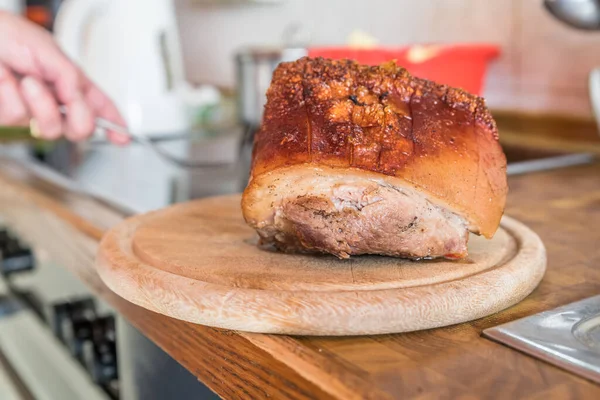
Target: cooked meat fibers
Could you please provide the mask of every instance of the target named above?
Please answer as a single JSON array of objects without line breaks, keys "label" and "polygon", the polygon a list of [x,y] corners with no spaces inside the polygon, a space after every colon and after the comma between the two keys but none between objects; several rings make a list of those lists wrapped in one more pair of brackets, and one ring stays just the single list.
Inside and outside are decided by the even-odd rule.
[{"label": "cooked meat fibers", "polygon": [[257,230],[263,241],[274,245],[283,251],[313,251],[333,254],[341,258],[361,254],[378,254],[412,258],[433,257],[461,258],[467,255],[468,230],[489,238],[495,233],[504,209],[506,194],[506,159],[499,144],[496,126],[482,99],[460,90],[410,76],[406,70],[390,63],[379,66],[365,66],[349,61],[304,58],[294,62],[279,64],[268,92],[263,123],[256,136],[250,182],[244,193],[242,207],[246,222]]}]

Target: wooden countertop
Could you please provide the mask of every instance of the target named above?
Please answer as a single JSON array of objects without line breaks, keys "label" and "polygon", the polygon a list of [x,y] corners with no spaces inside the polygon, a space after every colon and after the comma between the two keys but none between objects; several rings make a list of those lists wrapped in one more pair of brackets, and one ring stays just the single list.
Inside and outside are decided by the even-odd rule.
[{"label": "wooden countertop", "polygon": [[501,313],[465,324],[414,333],[350,338],[294,337],[265,335],[226,331],[182,322],[144,310],[116,296],[100,280],[93,268],[93,257],[99,239],[106,229],[124,217],[94,199],[61,189],[35,176],[15,163],[0,159],[0,214],[48,252],[76,274],[134,325],[219,395],[226,398],[325,398],[358,399],[416,398],[423,399],[454,398],[589,398],[600,399],[600,386],[499,344],[480,337],[483,329],[600,293],[600,163],[509,178],[510,192],[506,213],[526,223],[540,235],[548,250],[548,272],[540,286],[523,302]]}]

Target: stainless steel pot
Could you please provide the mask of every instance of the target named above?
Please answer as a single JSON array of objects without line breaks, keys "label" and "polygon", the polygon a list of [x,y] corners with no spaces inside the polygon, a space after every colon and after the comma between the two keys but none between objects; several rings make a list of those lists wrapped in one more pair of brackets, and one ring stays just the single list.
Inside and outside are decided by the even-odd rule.
[{"label": "stainless steel pot", "polygon": [[272,76],[274,70],[280,62],[294,61],[308,54],[306,48],[279,48],[257,47],[242,48],[235,56],[236,66],[236,78],[239,122],[244,126],[253,130],[259,127],[261,123],[263,114],[263,110],[266,100],[266,92],[270,84]]},{"label": "stainless steel pot", "polygon": [[600,30],[600,0],[544,0],[544,6],[553,16],[562,22],[574,28],[582,30]]}]

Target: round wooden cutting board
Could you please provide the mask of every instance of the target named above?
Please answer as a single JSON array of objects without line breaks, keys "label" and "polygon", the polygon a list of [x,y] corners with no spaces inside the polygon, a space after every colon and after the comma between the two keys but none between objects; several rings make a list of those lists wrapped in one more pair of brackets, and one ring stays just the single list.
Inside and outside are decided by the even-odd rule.
[{"label": "round wooden cutting board", "polygon": [[257,234],[242,221],[239,195],[190,202],[128,219],[108,232],[102,240],[97,257],[97,268],[102,279],[115,292],[126,299],[145,308],[176,318],[205,325],[252,332],[316,335],[355,335],[403,332],[438,327],[480,318],[512,306],[528,295],[542,279],[546,266],[545,248],[537,235],[524,225],[506,216],[492,241],[472,234],[469,245],[469,258],[459,261],[411,261],[388,257],[362,256],[344,260],[324,255],[284,254],[257,247]]}]

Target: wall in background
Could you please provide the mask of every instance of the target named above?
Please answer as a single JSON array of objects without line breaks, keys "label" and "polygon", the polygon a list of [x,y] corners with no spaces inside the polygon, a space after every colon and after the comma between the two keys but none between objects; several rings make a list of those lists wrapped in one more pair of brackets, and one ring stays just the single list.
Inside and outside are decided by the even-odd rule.
[{"label": "wall in background", "polygon": [[418,1],[404,0],[284,0],[274,5],[205,5],[199,0],[176,0],[188,77],[192,82],[208,82],[232,87],[234,80],[233,56],[236,49],[246,45],[277,45],[282,43],[285,30],[295,24],[301,26],[302,34],[313,45],[330,45],[343,44],[353,30],[361,30],[375,37],[384,45],[398,45],[429,42],[446,43],[473,43],[482,42],[498,44],[503,48],[503,54],[491,67],[486,82],[485,96],[490,107],[497,109],[560,113],[587,116],[591,115],[588,98],[587,77],[590,70],[600,64],[600,33],[580,32],[565,26],[555,20],[543,9],[541,0],[422,0]]}]

